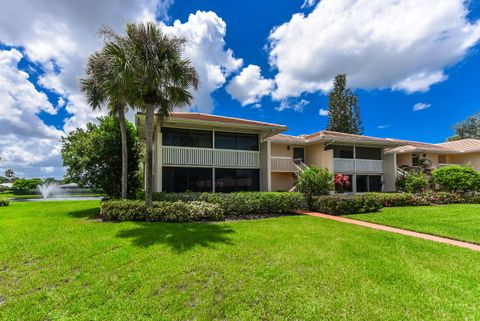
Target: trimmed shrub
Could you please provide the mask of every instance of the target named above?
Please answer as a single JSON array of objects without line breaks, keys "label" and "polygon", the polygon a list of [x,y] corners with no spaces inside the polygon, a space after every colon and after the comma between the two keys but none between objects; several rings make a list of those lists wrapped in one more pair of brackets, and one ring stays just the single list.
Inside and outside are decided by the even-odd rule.
[{"label": "trimmed shrub", "polygon": [[149,219],[152,221],[177,222],[184,222],[204,220],[208,219],[211,220],[219,220],[223,218],[223,209],[218,205],[200,201],[187,202],[179,201],[174,202],[154,202],[152,207],[149,211]]},{"label": "trimmed shrub", "polygon": [[104,220],[115,221],[145,220],[146,207],[144,201],[136,200],[119,200],[113,199],[113,200],[102,201],[100,208],[100,215]]},{"label": "trimmed shrub", "polygon": [[370,195],[376,198],[381,202],[383,207],[392,207],[413,206],[419,206],[430,205],[429,199],[422,194],[402,193],[369,193],[365,195]]},{"label": "trimmed shrub", "polygon": [[10,202],[9,199],[5,198],[0,198],[0,207],[4,206],[8,206]]},{"label": "trimmed shrub", "polygon": [[[170,202],[183,201],[187,202],[202,201],[219,205],[223,210],[226,216],[255,215],[274,215],[291,213],[304,207],[304,198],[301,193],[291,192],[247,192],[223,193],[196,193],[192,192],[182,193],[165,193],[154,193],[154,201],[165,201]],[[137,197],[142,198],[143,192],[137,194]]]},{"label": "trimmed shrub", "polygon": [[238,192],[229,194],[207,193],[201,194],[201,200],[220,205],[223,209],[226,216],[257,215],[274,215],[291,213],[304,207],[304,199],[302,194],[291,192]]},{"label": "trimmed shrub", "polygon": [[339,195],[317,196],[312,198],[311,209],[322,213],[334,215],[339,215],[354,214],[376,212],[380,211],[382,207],[382,203],[379,198],[373,195],[361,194],[356,195]]},{"label": "trimmed shrub", "polygon": [[[207,219],[212,220],[219,220],[223,218],[223,210],[218,204],[212,204],[200,201],[188,202],[179,201],[173,202],[167,202],[153,202],[153,206],[148,211],[148,217],[150,221],[177,222],[186,222],[203,220]],[[102,202],[101,206],[100,215],[105,220],[122,221],[137,220],[135,221],[145,220],[147,211],[143,201],[135,200],[110,200]]]},{"label": "trimmed shrub", "polygon": [[434,170],[432,173],[433,178],[436,183],[438,183],[443,190],[451,192],[467,192],[480,190],[480,173],[470,166],[451,165],[451,166],[442,167]]},{"label": "trimmed shrub", "polygon": [[429,185],[428,178],[426,174],[422,172],[418,173],[409,172],[397,181],[397,187],[402,191],[409,193],[418,193],[423,191],[427,189]]}]

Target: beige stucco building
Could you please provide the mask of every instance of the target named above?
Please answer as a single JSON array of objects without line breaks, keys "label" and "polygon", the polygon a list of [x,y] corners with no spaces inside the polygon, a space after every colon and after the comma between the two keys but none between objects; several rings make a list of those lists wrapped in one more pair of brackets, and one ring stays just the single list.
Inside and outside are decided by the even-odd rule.
[{"label": "beige stucco building", "polygon": [[[282,125],[236,118],[189,112],[178,112],[172,114],[162,127],[156,122],[154,137],[154,190],[168,192],[197,191],[229,192],[242,190],[283,191],[293,190],[298,173],[308,166],[325,167],[333,173],[340,173],[349,176],[352,183],[350,192],[385,191],[394,191],[399,169],[406,166],[415,166],[419,159],[427,158],[435,168],[447,164],[470,164],[480,170],[480,140],[471,139],[437,144],[432,144],[327,131],[321,131],[308,135],[293,136],[282,134],[288,128]],[[143,114],[140,113],[135,117],[139,135],[143,136],[145,119]]]}]

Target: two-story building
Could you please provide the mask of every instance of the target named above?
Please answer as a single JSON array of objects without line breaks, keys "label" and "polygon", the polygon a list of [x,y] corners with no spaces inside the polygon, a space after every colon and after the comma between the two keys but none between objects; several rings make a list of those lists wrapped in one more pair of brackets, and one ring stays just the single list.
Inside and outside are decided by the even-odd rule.
[{"label": "two-story building", "polygon": [[[422,143],[388,138],[381,138],[328,131],[321,131],[308,135],[293,136],[281,134],[288,129],[285,125],[191,112],[174,112],[160,128],[159,122],[155,120],[154,143],[154,191],[178,192],[187,191],[215,192],[252,191],[289,191],[295,186],[295,179],[299,172],[309,166],[325,167],[332,172],[350,176],[351,192],[386,191],[395,191],[396,180],[402,166],[414,166],[417,159],[428,158],[434,167],[457,163],[462,164],[470,163],[480,169],[480,140],[466,140],[437,144]],[[136,123],[139,135],[144,137],[145,115],[139,112],[136,116]]]}]

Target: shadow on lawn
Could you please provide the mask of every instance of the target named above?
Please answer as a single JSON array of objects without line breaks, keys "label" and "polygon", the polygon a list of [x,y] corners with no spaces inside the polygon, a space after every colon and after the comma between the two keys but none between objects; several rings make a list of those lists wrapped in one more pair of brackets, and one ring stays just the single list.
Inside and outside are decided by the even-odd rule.
[{"label": "shadow on lawn", "polygon": [[191,249],[196,246],[211,247],[218,243],[222,243],[231,244],[229,234],[236,233],[231,228],[223,224],[201,223],[138,223],[137,227],[131,229],[120,231],[116,236],[123,238],[131,238],[134,245],[140,247],[147,247],[159,243],[167,244],[174,252],[181,253]]},{"label": "shadow on lawn", "polygon": [[94,219],[98,216],[99,212],[99,208],[97,207],[93,207],[95,208],[83,209],[85,210],[72,211],[67,214],[70,216],[76,218],[83,218]]}]

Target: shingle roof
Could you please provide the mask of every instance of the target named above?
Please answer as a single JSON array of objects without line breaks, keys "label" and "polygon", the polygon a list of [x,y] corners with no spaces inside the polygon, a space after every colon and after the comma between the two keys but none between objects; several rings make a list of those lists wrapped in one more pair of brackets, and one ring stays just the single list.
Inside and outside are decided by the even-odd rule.
[{"label": "shingle roof", "polygon": [[479,152],[480,150],[480,139],[464,139],[462,140],[454,141],[441,143],[436,145],[446,148],[457,151],[458,152],[464,153]]},{"label": "shingle roof", "polygon": [[282,129],[287,129],[287,127],[283,125],[276,124],[264,122],[256,121],[249,120],[231,117],[221,116],[214,115],[194,112],[175,112],[171,113],[169,119],[183,119],[194,120],[207,121],[227,123],[248,125],[252,125],[266,127],[274,127]]},{"label": "shingle roof", "polygon": [[399,141],[387,138],[380,138],[368,136],[351,134],[344,133],[331,131],[324,130],[308,135],[304,135],[294,136],[281,134],[277,135],[271,137],[270,140],[277,141],[287,141],[307,143],[324,140],[333,140],[347,142],[380,143],[394,146],[399,144]]},{"label": "shingle roof", "polygon": [[420,153],[424,152],[437,153],[454,153],[455,151],[445,147],[434,144],[406,141],[398,141],[405,145],[390,149],[386,152],[391,153]]},{"label": "shingle roof", "polygon": [[283,134],[278,134],[269,138],[269,140],[286,142],[299,143],[305,143],[305,135],[295,136]]}]

